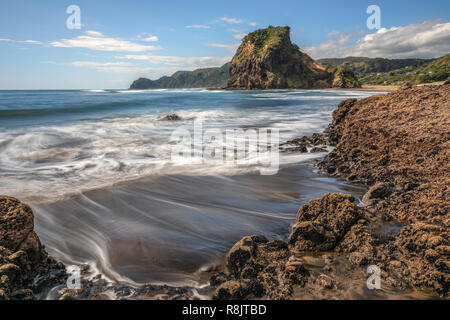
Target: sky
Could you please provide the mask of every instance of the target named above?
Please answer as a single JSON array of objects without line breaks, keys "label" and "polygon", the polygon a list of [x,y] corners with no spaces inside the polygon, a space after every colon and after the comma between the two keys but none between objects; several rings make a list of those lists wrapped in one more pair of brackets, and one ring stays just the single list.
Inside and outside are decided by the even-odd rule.
[{"label": "sky", "polygon": [[[291,26],[291,40],[315,59],[335,57],[356,56],[395,58],[435,58],[450,52],[450,1],[446,0],[387,0],[344,0],[340,1],[328,0],[227,1],[129,0],[69,0],[0,0],[0,90],[23,89],[105,89],[128,88],[131,82],[140,77],[156,79],[164,75],[170,75],[179,70],[193,70],[199,68],[220,66],[231,60],[244,35],[249,32],[269,26]],[[379,29],[368,26],[367,21],[374,13],[366,11],[371,4],[380,8],[380,22]],[[79,8],[79,20],[76,15],[78,11],[68,10],[72,6]]]}]

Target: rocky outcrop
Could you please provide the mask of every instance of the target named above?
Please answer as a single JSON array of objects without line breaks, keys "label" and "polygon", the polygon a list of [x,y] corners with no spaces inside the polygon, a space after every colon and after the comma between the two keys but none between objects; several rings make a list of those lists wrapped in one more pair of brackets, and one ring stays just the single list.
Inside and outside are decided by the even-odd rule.
[{"label": "rocky outcrop", "polygon": [[276,240],[270,241],[262,236],[254,235],[245,237],[235,244],[226,257],[226,261],[227,273],[223,273],[216,275],[211,278],[211,286],[216,288],[214,299],[235,299],[268,297],[272,299],[283,299],[289,296],[292,292],[294,285],[303,285],[308,277],[308,273],[301,262],[290,259],[291,253],[286,242]]},{"label": "rocky outcrop", "polygon": [[18,200],[10,197],[0,196],[0,300],[5,299],[33,299],[35,294],[50,286],[55,283],[62,281],[65,277],[64,266],[49,257],[34,230],[34,217],[31,208]]},{"label": "rocky outcrop", "polygon": [[324,67],[318,64],[306,54],[301,52],[298,46],[290,42],[290,27],[275,27],[269,26],[268,28],[254,31],[245,37],[232,60],[230,70],[230,78],[228,82],[228,88],[233,89],[275,89],[298,88],[327,88],[331,86],[330,83],[332,76]]},{"label": "rocky outcrop", "polygon": [[355,199],[351,195],[341,194],[326,194],[320,199],[311,200],[309,204],[303,205],[299,210],[297,217],[297,221],[289,238],[289,244],[292,249],[296,251],[328,251],[333,250],[338,242],[347,232],[350,228],[362,215],[362,210],[354,204]]},{"label": "rocky outcrop", "polygon": [[353,99],[342,102],[333,115],[333,120],[328,129],[329,142],[337,147],[318,165],[326,172],[369,187],[363,198],[366,219],[353,226],[343,239],[337,250],[349,254],[351,262],[357,265],[376,264],[380,266],[389,282],[399,287],[412,286],[422,288],[431,288],[442,296],[447,296],[450,282],[449,270],[450,209],[449,205],[450,147],[450,115],[448,105],[450,98],[450,85],[407,88],[387,95],[380,95],[357,101]]},{"label": "rocky outcrop", "polygon": [[334,88],[361,88],[361,84],[354,73],[349,69],[341,67],[330,67],[326,70],[333,74],[333,76],[331,86]]},{"label": "rocky outcrop", "polygon": [[326,136],[303,137],[287,143],[302,146],[327,143],[336,147],[318,166],[326,172],[363,185],[369,188],[362,199],[363,206],[356,206],[353,196],[342,194],[327,194],[320,199],[313,200],[299,209],[296,222],[286,244],[280,241],[270,242],[262,236],[245,237],[231,249],[227,257],[227,272],[212,278],[211,285],[217,287],[215,298],[219,299],[263,297],[284,299],[289,298],[342,298],[344,294],[353,299],[361,296],[348,296],[349,288],[356,275],[358,285],[367,280],[357,276],[358,271],[363,275],[368,265],[377,265],[381,271],[383,292],[393,291],[402,292],[413,287],[447,298],[450,285],[450,215],[449,198],[450,116],[448,105],[450,98],[450,85],[410,88],[386,95],[375,96],[361,100],[351,99],[343,101],[333,115],[333,120],[326,131]]}]

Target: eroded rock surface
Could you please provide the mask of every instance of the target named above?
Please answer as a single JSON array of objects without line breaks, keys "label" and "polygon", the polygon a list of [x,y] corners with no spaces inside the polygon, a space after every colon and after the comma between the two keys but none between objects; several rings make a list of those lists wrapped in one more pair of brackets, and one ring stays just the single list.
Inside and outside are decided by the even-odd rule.
[{"label": "eroded rock surface", "polygon": [[27,205],[12,197],[0,196],[0,299],[33,299],[37,293],[55,284],[64,280],[66,276],[64,266],[49,257],[34,230],[34,217],[31,208]]}]

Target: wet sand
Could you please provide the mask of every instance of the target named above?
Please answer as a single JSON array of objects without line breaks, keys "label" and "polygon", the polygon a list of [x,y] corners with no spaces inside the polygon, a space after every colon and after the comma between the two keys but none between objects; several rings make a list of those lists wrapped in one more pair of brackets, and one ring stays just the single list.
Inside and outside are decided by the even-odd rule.
[{"label": "wet sand", "polygon": [[136,284],[149,283],[158,284],[199,286],[207,284],[207,280],[201,272],[217,262],[230,247],[245,234],[260,234],[272,239],[284,238],[289,232],[300,205],[327,192],[342,192],[351,193],[359,197],[362,190],[313,172],[314,168],[310,163],[282,169],[276,176],[263,176],[250,174],[235,176],[162,176],[85,193],[71,199],[52,203],[29,203],[35,212],[37,233],[51,255],[67,264],[89,264],[94,271],[113,281],[123,281]]}]

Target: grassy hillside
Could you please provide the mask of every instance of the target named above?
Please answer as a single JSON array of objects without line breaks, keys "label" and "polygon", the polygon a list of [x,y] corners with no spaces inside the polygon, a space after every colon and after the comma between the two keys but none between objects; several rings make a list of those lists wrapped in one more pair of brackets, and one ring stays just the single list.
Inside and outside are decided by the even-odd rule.
[{"label": "grassy hillside", "polygon": [[390,71],[410,66],[419,66],[431,61],[432,60],[420,59],[392,59],[378,58],[356,57],[348,57],[344,58],[340,58],[320,59],[316,61],[325,66],[341,67],[346,68],[351,70],[358,76],[365,75],[369,73],[389,72]]},{"label": "grassy hillside", "polygon": [[339,59],[324,59],[318,60],[318,62],[329,67],[342,67],[352,70],[356,75],[361,83],[365,85],[402,85],[409,84],[413,85],[443,81],[447,80],[450,76],[450,54],[437,59],[391,59],[377,58],[355,57],[350,57]]},{"label": "grassy hillside", "polygon": [[365,84],[378,85],[402,85],[409,84],[414,85],[444,81],[450,78],[450,54],[418,66],[409,66],[399,69],[383,73],[370,73],[359,77],[360,81]]}]

